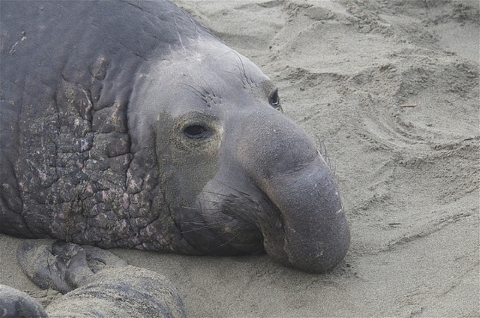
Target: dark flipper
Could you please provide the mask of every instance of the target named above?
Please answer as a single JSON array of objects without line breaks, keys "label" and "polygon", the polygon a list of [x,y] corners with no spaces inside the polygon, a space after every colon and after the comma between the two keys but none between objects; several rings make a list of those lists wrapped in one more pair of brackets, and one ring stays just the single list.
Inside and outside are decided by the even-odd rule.
[{"label": "dark flipper", "polygon": [[52,288],[57,290],[64,294],[74,289],[83,285],[88,278],[100,270],[106,267],[119,267],[126,266],[127,263],[110,252],[97,248],[89,246],[82,246],[62,241],[55,241],[52,245],[50,241],[40,240],[34,240],[21,245],[17,253],[17,257],[21,267],[24,272],[35,284],[44,289]]},{"label": "dark flipper", "polygon": [[19,262],[24,272],[34,283],[43,288],[53,288],[66,295],[54,301],[47,307],[46,312],[51,316],[88,316],[111,317],[185,317],[183,302],[174,287],[164,276],[152,271],[127,265],[125,261],[107,251],[95,247],[78,245],[61,241],[36,240],[22,245],[17,254]]}]

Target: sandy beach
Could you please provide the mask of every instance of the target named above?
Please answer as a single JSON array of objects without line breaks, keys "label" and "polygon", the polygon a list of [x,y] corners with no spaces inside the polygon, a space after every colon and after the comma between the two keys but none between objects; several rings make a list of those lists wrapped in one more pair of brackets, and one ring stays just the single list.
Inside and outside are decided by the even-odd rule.
[{"label": "sandy beach", "polygon": [[[479,240],[479,118],[480,6],[477,0],[419,0],[397,1],[366,0],[206,1],[176,0],[177,4],[189,12],[228,45],[253,61],[277,84],[285,113],[292,118],[325,148],[335,171],[352,234],[350,249],[344,261],[332,271],[318,275],[304,273],[275,263],[266,256],[226,257],[198,257],[160,254],[135,250],[111,250],[133,265],[164,273],[175,285],[183,298],[189,317],[480,317]],[[45,305],[59,293],[39,289],[24,276],[16,261],[15,251],[21,240],[0,234],[0,283],[23,290]]]}]

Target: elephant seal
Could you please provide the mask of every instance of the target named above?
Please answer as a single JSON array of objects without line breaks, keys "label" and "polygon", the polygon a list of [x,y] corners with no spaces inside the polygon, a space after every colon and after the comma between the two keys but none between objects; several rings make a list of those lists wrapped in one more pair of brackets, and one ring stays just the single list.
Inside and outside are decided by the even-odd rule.
[{"label": "elephant seal", "polygon": [[265,252],[280,263],[309,272],[324,272],[339,263],[348,251],[350,233],[332,171],[308,135],[282,112],[277,87],[252,62],[228,47],[186,13],[168,1],[1,1],[1,8],[0,185],[0,232],[24,238],[58,238],[72,243],[107,248],[119,247],[197,255],[235,255]]}]

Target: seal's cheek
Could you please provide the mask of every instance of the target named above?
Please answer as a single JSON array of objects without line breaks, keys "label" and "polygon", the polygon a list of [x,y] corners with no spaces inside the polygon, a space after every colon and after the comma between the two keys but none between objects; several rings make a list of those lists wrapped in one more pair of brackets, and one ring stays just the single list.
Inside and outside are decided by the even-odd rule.
[{"label": "seal's cheek", "polygon": [[157,157],[164,170],[160,172],[163,189],[167,189],[172,192],[172,201],[183,206],[191,206],[204,187],[215,175],[219,168],[219,151],[223,136],[223,128],[218,118],[210,113],[196,110],[188,112],[177,117],[159,116],[163,119],[157,123],[155,140]]}]

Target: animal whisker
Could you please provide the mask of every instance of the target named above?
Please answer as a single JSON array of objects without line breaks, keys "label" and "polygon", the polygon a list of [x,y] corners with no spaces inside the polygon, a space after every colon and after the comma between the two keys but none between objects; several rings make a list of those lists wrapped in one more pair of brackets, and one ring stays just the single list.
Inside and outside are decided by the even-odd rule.
[{"label": "animal whisker", "polygon": [[243,85],[246,86],[247,83],[245,83],[244,78],[236,73],[228,71],[222,70],[222,72],[234,75],[235,77],[239,78]]},{"label": "animal whisker", "polygon": [[232,51],[237,57],[240,62],[241,66],[241,69],[238,64],[237,67],[241,72],[241,73],[246,81],[248,85],[253,86],[253,83],[247,75],[245,66],[243,62],[243,61],[238,53],[232,50]]},{"label": "animal whisker", "polygon": [[322,141],[318,135],[316,135],[317,143],[317,151],[319,155],[323,158],[328,167],[335,176],[335,167],[331,159],[328,154],[327,149],[324,142]]},{"label": "animal whisker", "polygon": [[189,84],[184,83],[180,83],[178,84],[183,85],[189,87],[186,89],[193,93],[197,96],[209,106],[209,103],[208,96],[197,88]]}]

